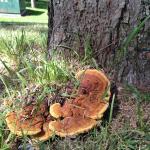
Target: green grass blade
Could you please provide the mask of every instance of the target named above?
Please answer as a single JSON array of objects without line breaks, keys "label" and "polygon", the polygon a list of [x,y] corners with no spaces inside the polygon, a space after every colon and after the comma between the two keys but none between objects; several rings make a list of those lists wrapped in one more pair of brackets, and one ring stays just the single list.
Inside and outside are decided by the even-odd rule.
[{"label": "green grass blade", "polygon": [[113,109],[115,98],[115,93],[112,98],[111,106],[110,108],[109,121],[109,125],[111,123],[112,119]]}]

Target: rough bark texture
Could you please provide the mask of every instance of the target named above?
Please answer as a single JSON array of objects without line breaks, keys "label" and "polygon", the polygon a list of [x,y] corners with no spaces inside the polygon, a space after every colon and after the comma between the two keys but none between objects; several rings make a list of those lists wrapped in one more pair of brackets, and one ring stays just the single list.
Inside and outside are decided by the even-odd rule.
[{"label": "rough bark texture", "polygon": [[79,52],[83,50],[84,45],[84,41],[89,37],[91,38],[91,44],[97,61],[100,67],[102,67],[112,77],[118,81],[125,82],[139,86],[149,88],[150,84],[150,38],[148,38],[150,35],[150,20],[147,21],[144,27],[136,39],[134,39],[128,48],[126,55],[118,65],[120,65],[119,69],[115,69],[117,65],[112,65],[112,63],[122,42],[129,34],[140,21],[147,16],[150,15],[150,0],[54,0],[50,0],[49,5],[49,34],[48,41],[49,51],[54,48],[59,44],[71,47],[75,49]]}]

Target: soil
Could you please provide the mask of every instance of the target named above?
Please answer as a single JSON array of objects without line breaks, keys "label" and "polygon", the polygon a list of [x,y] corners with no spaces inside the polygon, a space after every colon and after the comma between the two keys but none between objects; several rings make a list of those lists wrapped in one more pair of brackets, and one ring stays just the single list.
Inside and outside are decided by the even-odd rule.
[{"label": "soil", "polygon": [[150,104],[148,100],[146,101],[142,100],[139,102],[135,97],[133,93],[129,92],[122,88],[118,93],[116,103],[115,101],[114,111],[113,109],[114,113],[113,119],[111,125],[111,129],[112,131],[116,131],[123,128],[126,125],[124,124],[128,124],[133,129],[138,127],[139,126],[138,115],[138,107],[140,112],[140,114],[142,121],[150,126]]}]

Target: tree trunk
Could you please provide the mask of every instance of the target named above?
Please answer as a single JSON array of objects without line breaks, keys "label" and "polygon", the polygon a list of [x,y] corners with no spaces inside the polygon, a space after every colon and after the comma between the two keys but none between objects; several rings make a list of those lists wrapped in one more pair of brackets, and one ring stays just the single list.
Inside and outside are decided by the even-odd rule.
[{"label": "tree trunk", "polygon": [[36,7],[36,3],[35,0],[31,0],[31,7],[34,8]]},{"label": "tree trunk", "polygon": [[[150,15],[150,2],[146,0],[54,0],[49,0],[49,26],[48,47],[49,51],[54,48],[59,44],[71,47],[75,49],[79,52],[84,48],[84,42],[89,36],[91,41],[91,45],[93,49],[95,59],[96,59],[100,67],[104,69],[106,73],[110,75],[114,80],[131,84],[141,87],[150,88],[150,38],[147,37],[150,35],[150,20],[147,21],[142,29],[142,31],[131,43],[127,49],[127,51],[124,53],[124,48],[122,46],[123,41],[129,34],[139,23],[142,20],[147,16]],[[118,63],[114,63],[114,60],[123,52],[124,54]]]}]

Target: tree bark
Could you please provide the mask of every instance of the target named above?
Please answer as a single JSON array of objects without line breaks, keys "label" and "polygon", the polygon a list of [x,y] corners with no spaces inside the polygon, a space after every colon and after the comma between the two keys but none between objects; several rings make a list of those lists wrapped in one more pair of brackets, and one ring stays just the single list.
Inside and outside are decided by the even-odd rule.
[{"label": "tree bark", "polygon": [[94,56],[98,63],[100,67],[104,69],[106,73],[107,73],[116,81],[132,84],[141,87],[150,88],[150,37],[150,20],[147,21],[139,35],[135,38],[129,46],[125,55],[118,63],[113,63],[118,54],[118,50],[122,51],[121,46],[124,40],[129,34],[139,23],[142,20],[147,16],[150,15],[150,2],[147,0],[54,0],[49,0],[49,27],[48,46],[49,52],[58,45],[62,45],[71,47],[79,52],[83,50],[85,40],[90,36],[91,43],[93,50]]},{"label": "tree bark", "polygon": [[35,0],[31,0],[31,7],[34,8],[36,7],[36,1]]}]

